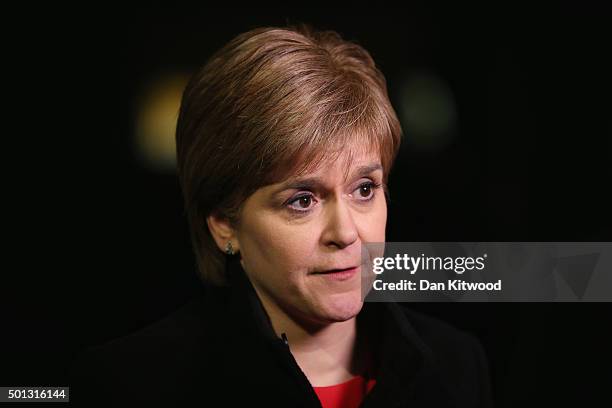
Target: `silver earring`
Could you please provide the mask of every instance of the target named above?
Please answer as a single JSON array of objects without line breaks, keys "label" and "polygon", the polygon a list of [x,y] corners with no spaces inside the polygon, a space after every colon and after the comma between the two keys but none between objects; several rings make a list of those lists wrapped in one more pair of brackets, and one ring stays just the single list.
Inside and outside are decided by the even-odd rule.
[{"label": "silver earring", "polygon": [[225,250],[226,254],[230,255],[234,255],[234,250],[232,246],[231,241],[228,241]]}]

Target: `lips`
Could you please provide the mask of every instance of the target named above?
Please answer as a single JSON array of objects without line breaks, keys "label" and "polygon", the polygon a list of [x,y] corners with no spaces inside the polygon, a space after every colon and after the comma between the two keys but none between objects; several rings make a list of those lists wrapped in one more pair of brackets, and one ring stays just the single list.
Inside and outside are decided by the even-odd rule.
[{"label": "lips", "polygon": [[338,268],[326,270],[322,271],[314,272],[314,274],[325,274],[341,272],[351,270],[357,268],[359,265],[355,266],[352,266],[344,268]]},{"label": "lips", "polygon": [[320,277],[320,279],[325,279],[328,283],[336,281],[336,282],[353,281],[353,278],[357,273],[360,266],[355,266],[355,267],[339,269],[332,269],[313,274]]}]

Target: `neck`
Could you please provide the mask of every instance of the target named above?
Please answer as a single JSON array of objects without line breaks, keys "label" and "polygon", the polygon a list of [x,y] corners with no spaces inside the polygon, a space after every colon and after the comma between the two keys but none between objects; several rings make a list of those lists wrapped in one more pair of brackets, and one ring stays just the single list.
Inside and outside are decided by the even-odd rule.
[{"label": "neck", "polygon": [[280,337],[283,332],[287,337],[291,353],[302,370],[313,386],[325,386],[337,384],[346,381],[363,372],[361,342],[357,342],[357,317],[341,322],[335,322],[326,324],[302,321],[291,316],[279,307],[271,300],[256,290],[269,317],[276,335]]}]

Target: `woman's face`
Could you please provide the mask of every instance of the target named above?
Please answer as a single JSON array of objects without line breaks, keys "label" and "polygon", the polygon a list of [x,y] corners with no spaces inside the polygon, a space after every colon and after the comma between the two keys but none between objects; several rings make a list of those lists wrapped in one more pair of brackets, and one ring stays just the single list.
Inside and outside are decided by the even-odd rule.
[{"label": "woman's face", "polygon": [[[368,242],[384,242],[387,210],[383,187],[383,172],[378,154],[363,153],[355,156],[351,162],[341,156],[336,162],[320,166],[315,172],[288,179],[282,182],[260,188],[247,199],[243,206],[240,225],[236,231],[244,268],[265,306],[272,304],[294,319],[315,324],[326,324],[350,319],[361,311],[361,244]],[[355,268],[344,273],[328,273],[329,270]],[[344,178],[348,166],[348,179]]]}]

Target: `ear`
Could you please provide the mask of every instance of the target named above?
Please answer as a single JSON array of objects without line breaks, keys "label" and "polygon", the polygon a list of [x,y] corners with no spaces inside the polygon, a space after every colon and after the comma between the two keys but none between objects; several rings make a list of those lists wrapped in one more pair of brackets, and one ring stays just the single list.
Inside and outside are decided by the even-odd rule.
[{"label": "ear", "polygon": [[238,252],[240,248],[236,233],[234,229],[227,218],[213,213],[206,218],[207,224],[210,232],[221,251],[225,253],[227,243],[231,241],[232,248],[237,252]]}]

